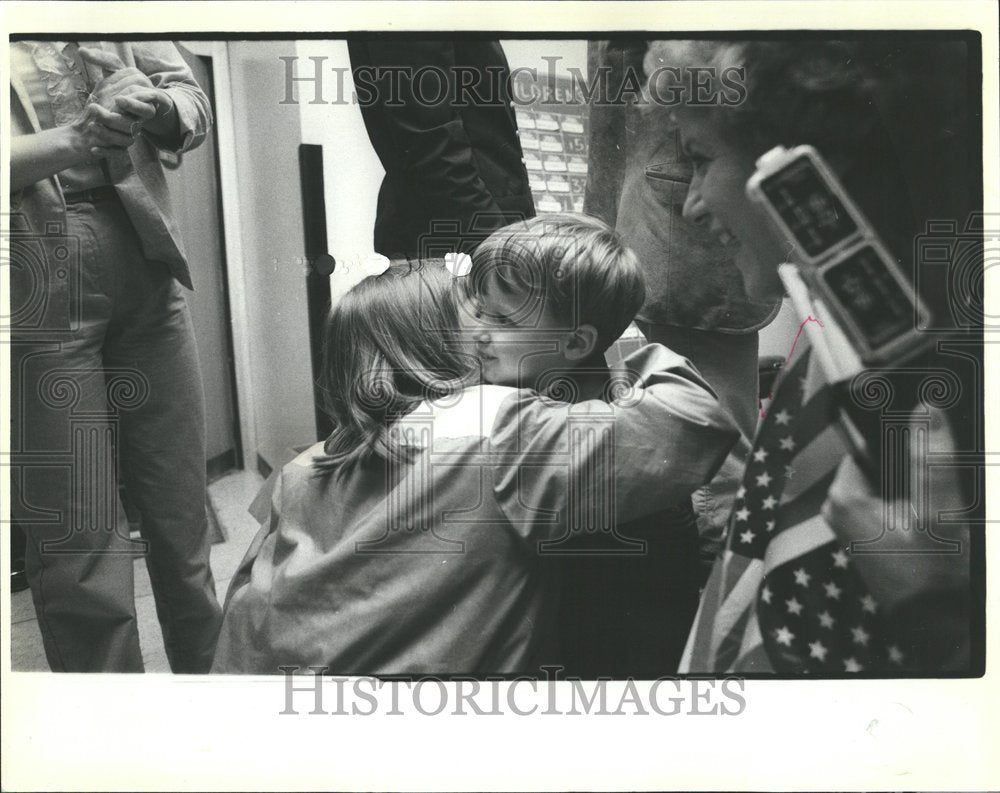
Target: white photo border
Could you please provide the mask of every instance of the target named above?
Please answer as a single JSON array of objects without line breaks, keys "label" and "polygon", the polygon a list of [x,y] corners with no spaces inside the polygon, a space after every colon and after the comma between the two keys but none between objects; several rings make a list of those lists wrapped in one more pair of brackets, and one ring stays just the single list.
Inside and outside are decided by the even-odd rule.
[{"label": "white photo border", "polygon": [[[979,680],[747,681],[740,690],[745,706],[738,715],[693,716],[686,687],[685,714],[636,716],[394,715],[380,693],[378,714],[362,716],[311,714],[300,702],[297,716],[285,714],[285,681],[273,679],[156,676],[79,676],[10,672],[10,594],[2,595],[3,789],[101,790],[368,789],[995,789],[1000,786],[1000,703],[997,696],[998,632],[987,630],[987,674]],[[997,5],[986,2],[8,2],[0,4],[5,33],[160,33],[182,41],[186,32],[218,33],[218,38],[288,32],[288,36],[358,30],[420,31],[503,31],[509,39],[519,32],[619,30],[721,31],[843,29],[978,30],[983,35],[984,210],[998,213]],[[987,531],[987,625],[1000,608],[998,543]],[[996,345],[987,344],[986,393],[999,394]],[[986,411],[989,448],[996,449],[997,413]],[[4,167],[0,187],[4,212],[8,211],[9,169]],[[987,470],[987,492],[1000,493],[998,472]],[[519,702],[532,703],[524,684],[500,685],[502,698],[514,685],[522,685]],[[609,685],[609,701],[620,701],[623,683]],[[0,415],[10,415],[9,393],[3,388]],[[0,118],[9,119],[9,92],[4,90]],[[3,163],[9,162],[9,129],[3,131]],[[997,306],[996,289],[987,292],[987,313]],[[9,547],[2,542],[3,573],[9,572]],[[6,36],[1,44],[3,65],[9,64]],[[995,502],[988,505],[988,518],[998,519]]]}]

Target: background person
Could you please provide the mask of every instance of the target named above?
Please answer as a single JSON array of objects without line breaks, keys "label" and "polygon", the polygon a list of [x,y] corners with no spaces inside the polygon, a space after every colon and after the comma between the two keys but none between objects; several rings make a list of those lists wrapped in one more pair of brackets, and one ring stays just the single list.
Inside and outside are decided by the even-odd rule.
[{"label": "background person", "polygon": [[[737,498],[724,550],[707,585],[680,671],[685,672],[869,673],[968,671],[973,614],[968,525],[937,517],[956,508],[954,468],[930,479],[927,467],[917,465],[913,475],[930,494],[928,502],[890,503],[898,494],[873,492],[833,425],[834,396],[807,344],[800,344],[781,375],[773,401],[757,435]],[[823,155],[907,272],[913,275],[912,244],[931,219],[957,216],[975,204],[976,168],[964,155],[971,117],[967,112],[931,116],[913,124],[915,110],[949,98],[963,83],[968,66],[961,44],[887,45],[883,42],[752,41],[748,42],[657,41],[646,58],[649,71],[662,64],[686,67],[744,67],[747,80],[747,100],[735,107],[679,105],[673,114],[695,171],[684,207],[686,218],[730,240],[749,295],[776,300],[784,291],[776,272],[790,248],[747,198],[746,185],[758,157],[776,145],[811,144]],[[932,531],[900,530],[890,533],[903,551],[852,555],[852,542],[873,540],[890,509],[917,511],[941,540],[957,542],[958,554],[927,546]],[[908,364],[932,372],[969,367],[975,360],[975,334],[966,334],[967,355],[950,355],[941,347]],[[931,419],[929,451],[970,448],[968,436],[955,443],[946,418],[919,404],[913,416]],[[979,394],[960,388],[950,410],[953,426],[976,426]],[[943,214],[926,214],[934,204]]]},{"label": "background person", "polygon": [[[363,118],[372,144],[386,172],[379,194],[373,248],[382,255],[418,258],[443,255],[461,241],[461,249],[469,253],[491,230],[535,214],[516,124],[507,60],[499,41],[475,39],[438,40],[350,39],[347,43]],[[442,240],[440,249],[430,250],[435,235]]]},{"label": "background person", "polygon": [[609,223],[638,257],[646,284],[646,298],[635,321],[649,342],[660,343],[688,358],[711,385],[745,436],[714,479],[693,495],[702,541],[703,561],[709,567],[719,547],[759,417],[758,392],[758,332],[777,316],[781,298],[748,296],[740,272],[733,263],[733,247],[683,217],[683,205],[692,174],[692,163],[682,152],[676,131],[668,124],[671,107],[640,101],[648,41],[641,39],[618,39],[588,42],[588,71],[595,90],[590,103],[590,134],[585,211]]},{"label": "background person", "polygon": [[[143,671],[133,596],[133,546],[117,497],[117,471],[141,515],[142,535],[149,544],[146,558],[168,659],[173,672],[204,673],[210,666],[221,618],[209,562],[210,543],[205,510],[206,469],[203,396],[192,324],[181,287],[192,285],[179,235],[171,217],[157,149],[184,151],[202,143],[212,122],[209,103],[177,49],[168,42],[12,42],[11,206],[21,234],[66,236],[74,252],[63,264],[49,257],[32,279],[30,261],[12,261],[12,305],[28,305],[39,288],[49,289],[44,304],[48,313],[33,324],[13,325],[12,396],[13,513],[27,534],[26,567],[48,661],[53,671]],[[96,447],[85,446],[88,438],[100,438]]]}]

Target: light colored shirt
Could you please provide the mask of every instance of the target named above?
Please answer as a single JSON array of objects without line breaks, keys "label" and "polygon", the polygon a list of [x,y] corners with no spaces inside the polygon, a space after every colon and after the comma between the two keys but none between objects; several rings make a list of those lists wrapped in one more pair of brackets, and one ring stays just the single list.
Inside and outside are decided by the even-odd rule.
[{"label": "light colored shirt", "polygon": [[[77,52],[77,45],[72,42],[13,42],[11,46],[11,67],[26,89],[42,130],[71,124],[82,114],[89,97],[92,86],[88,84],[84,66]],[[60,172],[57,177],[65,194],[106,185],[110,183],[100,159],[92,158]]]},{"label": "light colored shirt", "polygon": [[[95,48],[116,56],[128,67],[134,67],[146,75],[154,87],[167,91],[175,107],[178,123],[178,136],[172,140],[144,134],[125,152],[113,154],[103,160],[109,182],[113,185],[140,239],[145,257],[166,263],[177,280],[190,289],[192,284],[180,233],[170,213],[167,187],[157,148],[178,152],[196,148],[206,137],[212,122],[210,104],[176,47],[170,42],[145,41],[141,42],[79,42],[80,46]],[[54,175],[11,194],[11,229],[14,234],[57,235],[66,228],[64,187]],[[45,305],[46,316],[37,322],[47,328],[70,327],[72,322],[71,285],[75,277],[60,264],[60,269],[46,275],[49,291]],[[32,100],[32,92],[16,69],[11,71],[11,132],[13,136],[37,133],[45,128]],[[82,69],[88,86],[96,86],[104,76],[101,67],[83,62]]]}]

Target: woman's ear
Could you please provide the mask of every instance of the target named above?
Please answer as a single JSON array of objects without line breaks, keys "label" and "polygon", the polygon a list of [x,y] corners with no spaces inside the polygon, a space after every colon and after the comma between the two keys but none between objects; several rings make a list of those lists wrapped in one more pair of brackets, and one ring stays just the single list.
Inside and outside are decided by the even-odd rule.
[{"label": "woman's ear", "polygon": [[587,324],[583,324],[565,335],[561,346],[563,357],[570,361],[580,361],[589,358],[594,352],[596,348],[599,334],[594,326]]}]

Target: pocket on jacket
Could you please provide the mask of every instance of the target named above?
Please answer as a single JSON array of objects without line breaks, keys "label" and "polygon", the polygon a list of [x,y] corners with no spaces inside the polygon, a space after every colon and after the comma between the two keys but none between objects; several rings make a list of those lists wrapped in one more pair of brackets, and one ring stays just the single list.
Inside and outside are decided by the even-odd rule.
[{"label": "pocket on jacket", "polygon": [[691,181],[691,170],[676,162],[652,164],[645,169],[645,181],[653,195],[661,206],[669,208],[677,208],[678,215],[684,204]]}]

